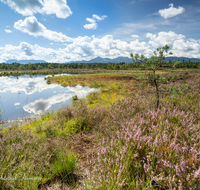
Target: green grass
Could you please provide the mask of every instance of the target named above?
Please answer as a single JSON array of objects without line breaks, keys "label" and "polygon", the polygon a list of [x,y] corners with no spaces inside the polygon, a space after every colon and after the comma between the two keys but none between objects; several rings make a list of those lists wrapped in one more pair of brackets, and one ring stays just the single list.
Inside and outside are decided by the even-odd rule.
[{"label": "green grass", "polygon": [[53,164],[53,172],[54,174],[60,176],[62,181],[69,180],[71,180],[73,173],[77,166],[76,165],[76,160],[77,160],[76,156],[72,153],[66,153],[60,152],[62,153],[57,153],[56,159]]}]

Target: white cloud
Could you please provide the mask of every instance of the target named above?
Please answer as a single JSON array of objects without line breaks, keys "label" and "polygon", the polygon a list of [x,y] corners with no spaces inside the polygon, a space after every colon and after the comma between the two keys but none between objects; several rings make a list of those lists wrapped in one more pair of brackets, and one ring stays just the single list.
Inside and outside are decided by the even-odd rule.
[{"label": "white cloud", "polygon": [[19,106],[21,104],[18,102],[13,105],[15,106]]},{"label": "white cloud", "polygon": [[0,62],[5,61],[9,59],[16,59],[20,60],[27,59],[38,59],[45,60],[48,62],[66,62],[70,61],[89,60],[99,56],[102,57],[115,58],[121,56],[129,56],[131,51],[137,52],[138,51],[142,51],[146,53],[146,57],[149,54],[148,49],[149,45],[147,43],[136,40],[129,43],[119,40],[115,40],[112,35],[107,35],[101,38],[96,38],[95,36],[89,37],[88,36],[82,37],[78,37],[74,39],[73,43],[67,44],[65,48],[54,49],[52,48],[45,48],[40,46],[36,44],[35,45],[31,45],[25,42],[23,42],[18,46],[7,45],[4,47],[2,47],[2,53],[0,53],[0,58],[1,58]]},{"label": "white cloud", "polygon": [[72,13],[72,12],[68,5],[66,0],[2,0],[0,1],[6,4],[14,10],[24,16],[28,16],[33,15],[37,13],[50,15],[51,14],[57,14],[55,15],[59,18],[65,18],[69,17]]},{"label": "white cloud", "polygon": [[84,27],[86,29],[93,29],[93,30],[97,29],[97,25],[98,27],[97,23],[93,23],[89,24],[85,24]]},{"label": "white cloud", "polygon": [[11,32],[13,31],[5,29],[5,32],[9,33],[13,33]]},{"label": "white cloud", "polygon": [[173,4],[172,3],[168,5],[171,7],[167,9],[162,9],[158,11],[159,14],[166,19],[172,17],[176,16],[177,15],[181,14],[186,10],[184,8],[180,6],[177,8],[173,7]]},{"label": "white cloud", "polygon": [[183,35],[181,34],[177,34],[171,31],[167,32],[159,32],[158,35],[150,33],[148,33],[147,32],[146,37],[151,39],[149,41],[148,43],[153,46],[154,49],[158,47],[162,47],[166,45],[167,43],[170,47],[172,52],[173,52],[173,56],[181,57],[198,58],[200,57],[200,40],[188,39]]},{"label": "white cloud", "polygon": [[91,23],[89,24],[85,24],[84,27],[86,29],[94,29],[92,30],[97,29],[97,25],[98,26],[96,22],[96,20],[90,18],[86,18],[87,21]]},{"label": "white cloud", "polygon": [[95,19],[90,18],[86,18],[87,21],[93,23],[97,22],[96,21]]},{"label": "white cloud", "polygon": [[140,37],[137,35],[131,35],[131,37],[136,38]]},{"label": "white cloud", "polygon": [[72,13],[72,12],[68,5],[67,4],[66,0],[44,0],[43,7],[41,11],[41,13],[44,13],[48,15],[51,14],[57,14],[55,15],[59,18],[65,18],[69,17]]},{"label": "white cloud", "polygon": [[93,18],[100,21],[100,20],[104,20],[104,19],[108,17],[106,15],[100,16],[99,16],[95,14],[93,14]]},{"label": "white cloud", "polygon": [[6,4],[14,10],[19,13],[23,15],[24,16],[32,15],[36,13],[42,8],[42,3],[44,3],[40,0],[31,0],[33,1],[27,0],[26,1],[20,0],[2,0],[0,1]]},{"label": "white cloud", "polygon": [[158,35],[150,33],[147,33],[146,36],[148,38],[150,38],[149,43],[150,44],[155,48],[162,46],[165,46],[167,44],[171,46],[172,46],[175,41],[177,40],[184,39],[185,37],[185,36],[181,34],[177,34],[171,31],[167,32],[159,32]]},{"label": "white cloud", "polygon": [[70,38],[65,35],[64,34],[49,30],[42,24],[36,20],[35,16],[31,16],[29,17],[28,17],[24,20],[20,20],[14,23],[14,27],[22,32],[27,33],[35,37],[42,36],[48,39],[53,41],[66,42],[71,42],[72,40],[72,38]]},{"label": "white cloud", "polygon": [[107,35],[101,38],[97,38],[93,35],[92,38],[88,37],[80,37],[75,39],[73,43],[66,46],[65,50],[66,52],[70,52],[69,56],[70,58],[78,61],[79,60],[89,60],[99,56],[102,57],[115,58],[121,56],[128,56],[128,58],[131,51],[137,52],[138,51],[143,51],[148,57],[148,44],[144,42],[140,42],[137,40],[133,41],[130,43],[124,42],[126,41],[117,40],[113,39],[113,35]]},{"label": "white cloud", "polygon": [[86,18],[86,21],[90,22],[90,24],[85,24],[84,27],[86,29],[93,29],[93,30],[97,29],[97,25],[98,26],[96,22],[99,21],[100,21],[104,20],[107,16],[106,15],[100,16],[99,16],[95,14],[93,14],[93,18]]},{"label": "white cloud", "polygon": [[36,59],[44,60],[48,62],[54,62],[63,63],[71,61],[75,61],[90,60],[94,58],[99,56],[103,58],[116,58],[120,56],[129,57],[130,52],[143,54],[147,57],[151,56],[156,48],[164,46],[167,44],[169,45],[174,56],[185,56],[197,58],[200,57],[200,40],[188,39],[182,34],[177,34],[174,32],[170,31],[168,32],[160,32],[156,34],[150,33],[146,33],[146,41],[139,41],[137,38],[133,39],[129,42],[114,39],[112,35],[108,35],[98,38],[94,36],[90,37],[87,36],[83,37],[80,36],[74,39],[72,43],[64,45],[67,47],[57,49],[49,48],[45,48],[40,46],[36,44],[32,45],[25,42],[21,42],[19,46],[15,46],[7,44],[6,46],[0,48],[0,62],[2,62],[11,59],[16,59],[20,60],[29,59]]},{"label": "white cloud", "polygon": [[21,20],[21,19],[14,23],[14,28],[15,28],[21,31],[21,32],[28,33],[30,35],[35,36],[35,37],[44,35],[44,32],[47,30],[45,26],[38,22],[36,18],[34,17],[36,16],[30,16],[32,17],[28,17],[24,20]]},{"label": "white cloud", "polygon": [[20,45],[22,51],[26,53],[25,54],[28,56],[31,56],[35,54],[32,52],[33,46],[25,42],[21,42]]},{"label": "white cloud", "polygon": [[199,58],[200,56],[200,41],[194,40],[195,39],[185,40],[183,39],[179,39],[175,41],[172,48],[172,52],[177,56],[182,56],[191,58],[193,57],[195,58]]}]

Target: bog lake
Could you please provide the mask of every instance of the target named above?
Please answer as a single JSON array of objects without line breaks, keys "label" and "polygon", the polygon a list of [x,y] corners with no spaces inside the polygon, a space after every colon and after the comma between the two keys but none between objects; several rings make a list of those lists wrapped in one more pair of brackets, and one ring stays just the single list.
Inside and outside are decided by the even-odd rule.
[{"label": "bog lake", "polygon": [[[98,90],[99,89],[91,88],[87,86],[81,87],[83,86],[69,87],[63,87],[57,84],[47,84],[45,78],[51,75],[39,75],[35,76],[29,75],[25,75],[21,76],[4,76],[0,77],[0,108],[1,112],[2,120],[6,121],[13,121],[21,119],[28,116],[29,117],[33,116],[40,115],[48,111],[48,112],[60,109],[67,106],[71,106],[72,102],[71,100],[74,95],[77,95],[78,98],[85,98],[90,93]],[[63,75],[68,75],[67,73]]]}]

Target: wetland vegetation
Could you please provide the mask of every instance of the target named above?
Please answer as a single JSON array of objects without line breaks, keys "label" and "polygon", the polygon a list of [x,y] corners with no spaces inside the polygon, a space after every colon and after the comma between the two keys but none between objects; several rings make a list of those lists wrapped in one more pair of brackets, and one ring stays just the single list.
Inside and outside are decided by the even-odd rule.
[{"label": "wetland vegetation", "polygon": [[78,85],[99,88],[99,91],[90,93],[85,100],[73,96],[73,106],[68,106],[58,111],[49,113],[30,123],[20,127],[16,125],[0,131],[0,174],[0,186],[4,189],[92,189],[125,189],[192,189],[196,190],[200,188],[200,72],[199,68],[171,68],[161,68],[155,71],[155,76],[159,76],[165,80],[159,83],[159,105],[157,105],[157,92],[151,81],[144,77],[149,75],[146,70],[138,69],[123,70],[71,69],[72,72],[81,74],[77,76],[53,76],[46,79],[48,84],[55,83],[65,86],[74,86]]}]

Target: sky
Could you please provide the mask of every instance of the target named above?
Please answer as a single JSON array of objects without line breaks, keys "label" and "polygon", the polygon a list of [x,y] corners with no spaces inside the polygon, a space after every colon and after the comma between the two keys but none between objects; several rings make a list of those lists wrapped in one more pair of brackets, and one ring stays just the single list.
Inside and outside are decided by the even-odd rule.
[{"label": "sky", "polygon": [[91,60],[97,57],[107,58],[130,57],[130,53],[136,53],[143,54],[147,57],[151,56],[156,48],[165,46],[167,43],[174,56],[181,57],[200,58],[200,0],[167,0],[163,1],[159,0],[0,0],[0,63],[11,59],[24,60],[44,60],[48,62],[54,62],[61,63],[73,61]]}]

